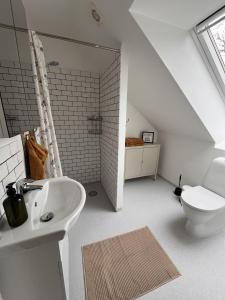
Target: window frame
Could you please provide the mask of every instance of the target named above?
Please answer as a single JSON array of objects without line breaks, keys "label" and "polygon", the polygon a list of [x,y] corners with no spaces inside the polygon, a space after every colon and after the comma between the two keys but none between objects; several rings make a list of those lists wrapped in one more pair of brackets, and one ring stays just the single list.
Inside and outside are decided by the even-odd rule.
[{"label": "window frame", "polygon": [[213,36],[211,32],[210,28],[207,29],[202,32],[198,33],[197,29],[198,25],[197,25],[192,32],[192,36],[197,45],[204,60],[213,78],[215,83],[217,86],[224,101],[225,103],[225,64],[222,58]]}]

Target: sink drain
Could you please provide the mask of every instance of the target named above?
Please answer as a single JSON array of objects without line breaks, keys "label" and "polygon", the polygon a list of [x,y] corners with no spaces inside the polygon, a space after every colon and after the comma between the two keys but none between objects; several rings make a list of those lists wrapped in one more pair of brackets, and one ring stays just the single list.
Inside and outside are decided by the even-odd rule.
[{"label": "sink drain", "polygon": [[97,196],[98,192],[97,194],[97,191],[93,190],[91,191],[87,194],[91,197],[93,197]]},{"label": "sink drain", "polygon": [[41,222],[48,222],[54,218],[54,214],[52,212],[48,212],[44,214],[40,217]]}]

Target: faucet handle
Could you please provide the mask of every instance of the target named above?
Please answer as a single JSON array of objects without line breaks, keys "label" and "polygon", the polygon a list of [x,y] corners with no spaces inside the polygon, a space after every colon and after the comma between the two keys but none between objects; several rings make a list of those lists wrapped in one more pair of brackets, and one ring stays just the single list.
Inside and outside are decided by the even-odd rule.
[{"label": "faucet handle", "polygon": [[34,180],[26,178],[23,178],[19,179],[16,183],[16,189],[17,193],[22,194],[23,194],[23,187],[26,183],[30,182],[30,183],[34,181]]},{"label": "faucet handle", "polygon": [[26,192],[39,189],[39,190],[43,189],[43,185],[33,185],[28,183],[24,183],[23,188],[22,186],[23,190],[23,193],[27,193]]},{"label": "faucet handle", "polygon": [[25,178],[23,179],[21,179],[16,182],[17,193],[22,194],[22,195],[27,192],[32,190],[41,189],[44,187],[41,185],[29,184],[34,182],[34,180]]}]

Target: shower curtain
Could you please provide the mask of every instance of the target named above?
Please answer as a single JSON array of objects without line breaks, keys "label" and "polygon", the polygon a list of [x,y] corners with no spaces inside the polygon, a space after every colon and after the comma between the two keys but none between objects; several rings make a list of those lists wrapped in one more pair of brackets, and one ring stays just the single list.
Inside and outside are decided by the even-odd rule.
[{"label": "shower curtain", "polygon": [[62,171],[58,148],[55,132],[53,120],[51,111],[50,100],[47,77],[47,73],[43,47],[42,43],[37,34],[33,31],[29,30],[29,35],[31,54],[34,77],[35,86],[37,101],[38,108],[40,119],[40,132],[41,144],[47,149],[49,154],[48,159],[46,163],[46,177],[58,177],[63,176]]}]

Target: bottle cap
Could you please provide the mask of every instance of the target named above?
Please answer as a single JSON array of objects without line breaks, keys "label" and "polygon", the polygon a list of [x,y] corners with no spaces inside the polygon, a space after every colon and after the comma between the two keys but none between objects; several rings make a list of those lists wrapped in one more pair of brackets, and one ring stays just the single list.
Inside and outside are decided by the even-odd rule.
[{"label": "bottle cap", "polygon": [[16,183],[14,182],[10,183],[6,186],[7,191],[7,195],[10,196],[12,196],[16,194],[16,190],[17,189],[13,188],[13,185]]}]

